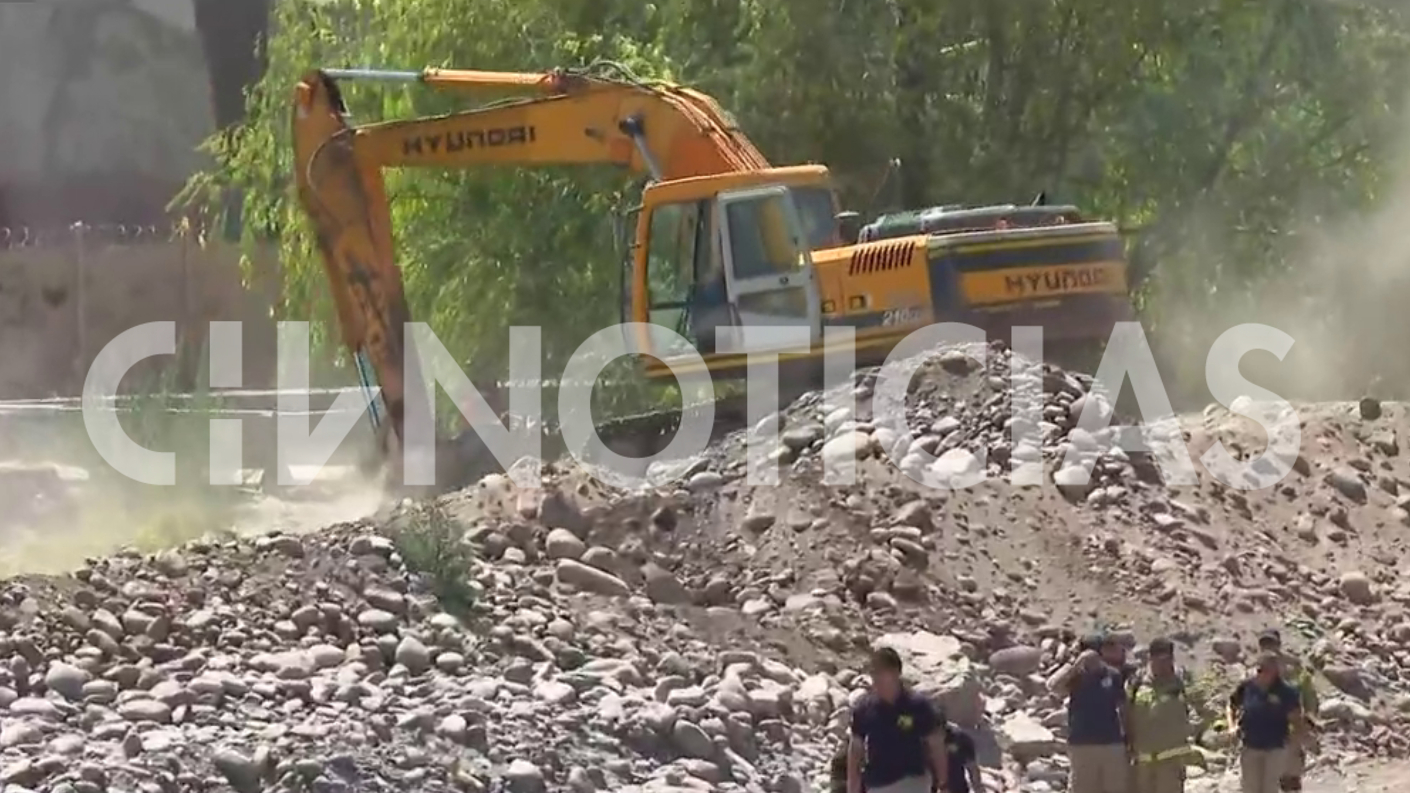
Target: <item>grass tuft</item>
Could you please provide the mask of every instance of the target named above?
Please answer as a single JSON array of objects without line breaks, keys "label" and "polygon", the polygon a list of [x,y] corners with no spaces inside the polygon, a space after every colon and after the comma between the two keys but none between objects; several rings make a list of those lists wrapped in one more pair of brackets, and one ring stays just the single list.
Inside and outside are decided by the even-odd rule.
[{"label": "grass tuft", "polygon": [[478,591],[470,576],[473,568],[474,551],[465,537],[465,526],[440,505],[433,503],[414,506],[390,527],[389,532],[398,553],[409,570],[421,576],[446,610],[453,613],[468,611],[475,602]]}]

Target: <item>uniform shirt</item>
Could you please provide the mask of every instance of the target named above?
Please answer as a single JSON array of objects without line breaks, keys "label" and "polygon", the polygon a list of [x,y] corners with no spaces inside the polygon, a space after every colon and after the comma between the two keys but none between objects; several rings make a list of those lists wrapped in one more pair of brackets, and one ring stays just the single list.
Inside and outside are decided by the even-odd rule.
[{"label": "uniform shirt", "polygon": [[966,768],[977,760],[976,748],[972,737],[954,725],[946,724],[943,728],[945,732],[945,742],[948,758],[947,770],[948,776],[944,789],[945,793],[970,793],[971,789]]},{"label": "uniform shirt", "polygon": [[[1288,685],[1298,690],[1303,711],[1310,716],[1315,715],[1319,707],[1319,698],[1309,664],[1297,656],[1285,651],[1276,651],[1283,665],[1280,677]],[[1257,675],[1257,668],[1250,666],[1247,671],[1248,678]]]},{"label": "uniform shirt", "polygon": [[1244,748],[1260,750],[1280,749],[1286,747],[1290,733],[1290,715],[1299,709],[1299,691],[1278,678],[1266,691],[1251,681],[1244,681],[1236,688],[1231,699],[1231,705],[1237,710]]},{"label": "uniform shirt", "polygon": [[1073,745],[1103,745],[1120,744],[1124,741],[1120,707],[1125,701],[1125,675],[1123,671],[1104,665],[1099,671],[1079,674],[1073,681],[1068,700],[1068,744]]},{"label": "uniform shirt", "polygon": [[884,787],[910,777],[925,776],[928,772],[925,738],[939,726],[933,709],[927,700],[904,687],[896,701],[889,703],[872,693],[866,694],[852,710],[850,734],[865,741],[866,753],[862,780],[867,788]]}]

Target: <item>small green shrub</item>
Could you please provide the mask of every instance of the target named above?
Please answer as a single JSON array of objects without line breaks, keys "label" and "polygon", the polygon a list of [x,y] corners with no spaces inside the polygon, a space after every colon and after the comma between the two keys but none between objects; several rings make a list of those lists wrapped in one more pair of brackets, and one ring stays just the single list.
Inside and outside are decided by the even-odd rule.
[{"label": "small green shrub", "polygon": [[396,523],[389,533],[402,560],[409,570],[424,577],[431,590],[449,612],[465,611],[474,603],[476,590],[470,578],[474,556],[472,548],[465,539],[465,526],[438,504],[419,505]]}]

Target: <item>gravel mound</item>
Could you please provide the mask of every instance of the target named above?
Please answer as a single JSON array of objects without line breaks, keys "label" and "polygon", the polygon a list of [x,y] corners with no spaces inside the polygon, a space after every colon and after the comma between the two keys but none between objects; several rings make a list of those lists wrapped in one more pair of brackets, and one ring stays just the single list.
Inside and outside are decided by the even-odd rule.
[{"label": "gravel mound", "polygon": [[[887,643],[900,649],[915,684],[976,736],[992,791],[1064,791],[1064,706],[1041,681],[1074,653],[1075,638],[1100,624],[1117,629],[1135,651],[1155,634],[1169,635],[1211,699],[1245,671],[1255,632],[1274,624],[1317,667],[1325,738],[1317,768],[1410,754],[1410,590],[1400,580],[1410,476],[1397,439],[1410,422],[1399,404],[1301,406],[1302,455],[1289,478],[1269,491],[1233,491],[1202,472],[1194,486],[1168,485],[1154,460],[1116,448],[1114,430],[1078,427],[1085,406],[1108,404],[1088,378],[1021,361],[994,344],[983,367],[962,350],[943,350],[921,362],[905,393],[906,428],[876,420],[878,372],[865,370],[841,389],[807,395],[770,420],[778,439],[759,445],[760,428],[736,435],[681,466],[678,481],[652,489],[618,493],[569,463],[548,464],[543,489],[520,490],[498,475],[430,506],[406,504],[319,532],[197,542],[151,555],[129,552],[93,560],[69,576],[12,578],[0,585],[0,791],[662,791],[791,793],[826,789],[828,761],[845,732],[846,706],[866,689],[861,664],[869,647]],[[1194,459],[1217,440],[1242,455],[1259,453],[1259,437],[1236,415],[1218,409],[1151,430],[1185,440]],[[1209,732],[1196,782],[1220,784],[1230,757],[1227,734]],[[823,460],[855,459],[860,477],[852,484],[828,481]],[[775,484],[750,483],[750,460],[777,468]],[[1009,393],[1013,379],[1037,399],[1025,413]],[[1066,477],[1074,459],[1093,472],[1087,484]],[[1013,443],[1013,422],[1032,421],[1030,441]],[[953,486],[979,471],[989,476],[971,487]]]}]

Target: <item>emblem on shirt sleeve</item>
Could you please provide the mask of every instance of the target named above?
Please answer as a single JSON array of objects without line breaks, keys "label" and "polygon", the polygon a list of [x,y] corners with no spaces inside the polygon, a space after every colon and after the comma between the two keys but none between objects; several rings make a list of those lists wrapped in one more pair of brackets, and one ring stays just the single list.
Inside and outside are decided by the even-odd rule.
[{"label": "emblem on shirt sleeve", "polygon": [[911,716],[907,714],[901,714],[897,720],[897,726],[902,730],[910,730],[913,725],[913,720]]},{"label": "emblem on shirt sleeve", "polygon": [[1275,694],[1270,694],[1268,698],[1269,703],[1276,705],[1280,703],[1279,697]]}]

